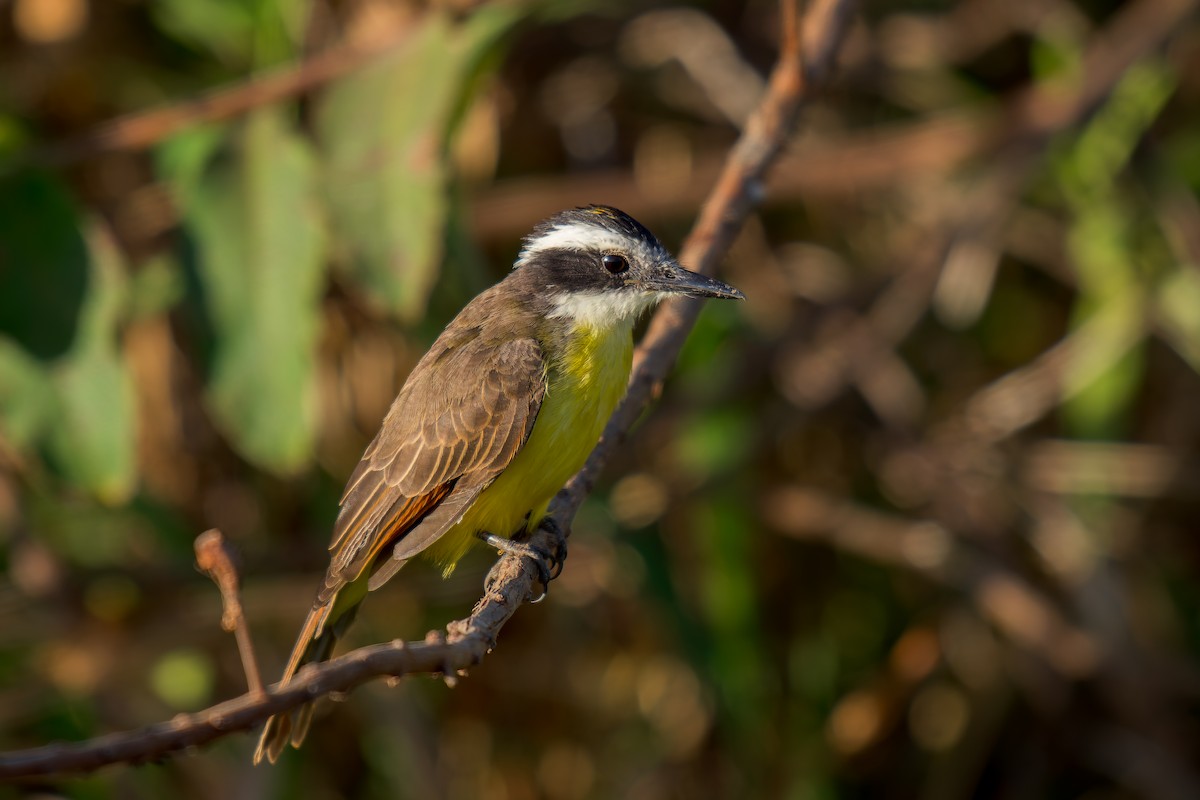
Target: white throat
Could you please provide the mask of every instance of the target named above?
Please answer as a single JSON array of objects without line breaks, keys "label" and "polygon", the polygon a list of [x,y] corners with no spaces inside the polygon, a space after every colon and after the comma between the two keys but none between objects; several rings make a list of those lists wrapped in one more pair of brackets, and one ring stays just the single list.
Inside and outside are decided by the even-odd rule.
[{"label": "white throat", "polygon": [[565,292],[552,297],[549,317],[573,320],[577,325],[599,329],[622,327],[631,327],[640,315],[662,299],[662,293],[649,293],[632,290],[611,290],[607,291],[591,291]]}]

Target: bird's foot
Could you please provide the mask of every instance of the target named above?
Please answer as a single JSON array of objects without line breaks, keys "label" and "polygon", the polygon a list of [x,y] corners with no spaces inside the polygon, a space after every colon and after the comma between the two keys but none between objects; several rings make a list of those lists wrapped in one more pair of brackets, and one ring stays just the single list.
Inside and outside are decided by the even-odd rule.
[{"label": "bird's foot", "polygon": [[[530,559],[538,573],[538,580],[542,587],[541,593],[528,601],[535,604],[546,597],[550,582],[561,573],[562,563],[566,553],[566,542],[555,524],[553,528],[547,527],[556,537],[555,551],[552,553],[523,541],[517,541],[486,532],[480,532],[476,535],[485,543],[505,555],[511,554]],[[497,573],[500,562],[492,567],[485,579],[485,589],[490,595],[500,577]]]},{"label": "bird's foot", "polygon": [[548,532],[554,539],[554,549],[551,557],[552,573],[549,580],[556,579],[561,573],[567,556],[568,548],[567,536],[558,523],[551,517],[547,516],[541,520],[538,527]]}]

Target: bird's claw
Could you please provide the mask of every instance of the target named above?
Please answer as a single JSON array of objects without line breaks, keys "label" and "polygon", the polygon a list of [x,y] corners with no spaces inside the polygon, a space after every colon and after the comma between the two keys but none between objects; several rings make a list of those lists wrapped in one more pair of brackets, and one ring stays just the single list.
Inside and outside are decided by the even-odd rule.
[{"label": "bird's claw", "polygon": [[[566,538],[557,524],[548,517],[539,524],[556,538],[553,553],[524,542],[516,541],[485,532],[479,532],[478,537],[487,544],[503,554],[514,554],[530,560],[537,572],[538,581],[542,587],[541,594],[527,600],[531,603],[539,603],[547,596],[550,582],[560,575],[566,556]],[[491,594],[499,579],[495,572],[500,563],[492,567],[485,579],[485,591]]]},{"label": "bird's claw", "polygon": [[548,556],[552,569],[550,580],[556,579],[561,574],[568,552],[566,535],[556,521],[551,517],[544,517],[539,524],[539,527],[546,531],[554,537],[554,552]]}]

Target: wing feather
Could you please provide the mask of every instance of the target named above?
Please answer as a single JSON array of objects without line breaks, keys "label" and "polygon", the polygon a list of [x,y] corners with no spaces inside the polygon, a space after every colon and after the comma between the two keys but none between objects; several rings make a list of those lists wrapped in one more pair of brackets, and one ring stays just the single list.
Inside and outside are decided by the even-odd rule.
[{"label": "wing feather", "polygon": [[[405,559],[424,549],[458,521],[474,499],[511,461],[529,435],[545,392],[545,371],[541,348],[533,338],[488,341],[478,336],[449,349],[434,347],[411,375],[347,484],[331,545],[331,565],[318,599],[321,603],[375,564],[386,547],[399,543],[418,525],[422,535],[394,549],[394,557]],[[384,580],[398,567],[391,567],[376,574]]]}]

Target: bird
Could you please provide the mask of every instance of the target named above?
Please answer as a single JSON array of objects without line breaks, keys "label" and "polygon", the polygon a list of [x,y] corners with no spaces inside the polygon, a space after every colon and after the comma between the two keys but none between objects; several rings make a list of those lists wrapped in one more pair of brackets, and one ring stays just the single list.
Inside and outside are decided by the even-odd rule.
[{"label": "bird", "polygon": [[[744,299],[743,293],[724,282],[684,269],[646,226],[612,206],[591,205],[564,210],[538,223],[524,239],[512,269],[503,279],[471,300],[447,326],[410,373],[344,489],[330,547],[330,563],[283,672],[282,687],[307,663],[328,660],[365,598],[415,556],[432,559],[448,576],[460,558],[480,539],[500,551],[534,556],[546,585],[550,577],[544,554],[523,550],[519,540],[543,522],[551,498],[584,463],[625,391],[631,369],[634,326],[640,315],[667,296]],[[275,763],[288,743],[299,749],[312,719],[312,704],[269,718],[253,757]]]}]

